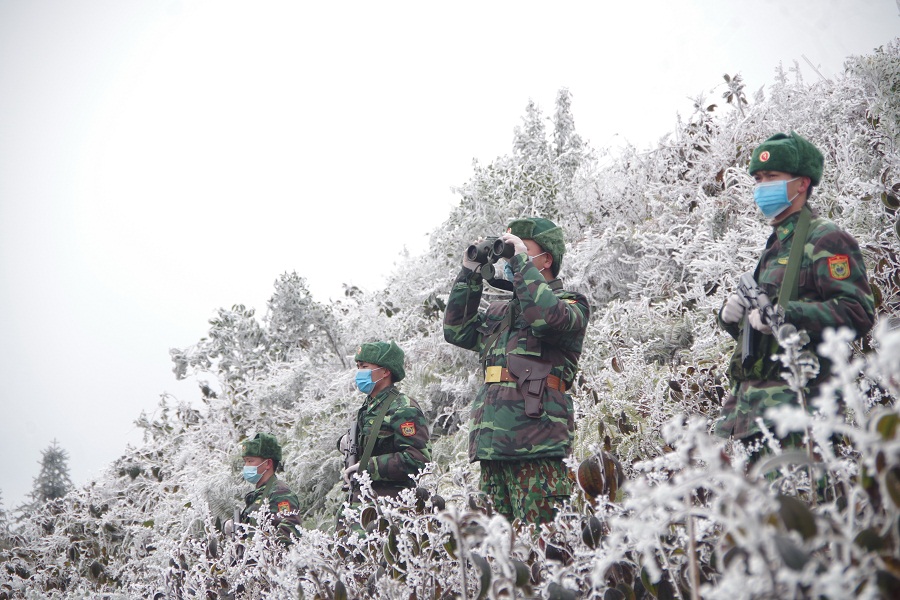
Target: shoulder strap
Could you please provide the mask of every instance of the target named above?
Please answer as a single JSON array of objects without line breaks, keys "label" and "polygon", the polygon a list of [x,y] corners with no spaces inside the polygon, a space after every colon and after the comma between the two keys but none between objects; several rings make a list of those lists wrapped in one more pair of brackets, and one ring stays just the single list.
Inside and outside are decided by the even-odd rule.
[{"label": "shoulder strap", "polygon": [[800,212],[799,218],[794,231],[788,263],[780,290],[778,304],[786,309],[789,302],[798,298],[798,277],[811,220],[811,211],[805,204]]},{"label": "shoulder strap", "polygon": [[361,469],[365,469],[373,451],[375,442],[378,436],[378,433],[387,411],[392,403],[395,396],[399,396],[399,393],[393,385],[388,391],[388,398],[385,399],[377,414],[366,440],[365,448],[359,462]]},{"label": "shoulder strap", "polygon": [[484,349],[482,353],[482,357],[488,357],[501,334],[510,329],[512,322],[513,302],[509,302],[506,308],[506,312],[500,325],[490,335],[484,342]]}]

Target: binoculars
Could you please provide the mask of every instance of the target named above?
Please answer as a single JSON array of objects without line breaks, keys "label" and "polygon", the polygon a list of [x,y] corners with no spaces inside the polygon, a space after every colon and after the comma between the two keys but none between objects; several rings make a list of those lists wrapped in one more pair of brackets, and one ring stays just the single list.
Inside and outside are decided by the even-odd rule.
[{"label": "binoculars", "polygon": [[466,255],[469,260],[483,265],[487,263],[496,263],[500,258],[509,259],[515,255],[515,250],[512,244],[496,237],[489,237],[469,246],[466,251]]}]

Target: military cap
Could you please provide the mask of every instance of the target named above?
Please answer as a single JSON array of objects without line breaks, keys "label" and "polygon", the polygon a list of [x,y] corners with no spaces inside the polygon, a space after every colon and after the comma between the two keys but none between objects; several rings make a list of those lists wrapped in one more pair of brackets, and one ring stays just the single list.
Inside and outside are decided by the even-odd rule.
[{"label": "military cap", "polygon": [[540,245],[543,250],[549,253],[553,259],[551,269],[554,275],[558,275],[565,249],[565,245],[562,229],[549,220],[538,217],[530,217],[513,220],[508,227],[508,231],[521,239],[530,239]]},{"label": "military cap", "polygon": [[281,448],[275,436],[267,433],[257,433],[255,437],[242,443],[242,457],[248,456],[269,459],[273,459],[280,463],[282,459],[282,453]]},{"label": "military cap", "polygon": [[821,179],[824,161],[823,155],[813,144],[792,130],[790,134],[779,133],[772,136],[755,149],[751,158],[749,169],[751,175],[760,170],[777,171],[810,178],[812,185],[817,185]]},{"label": "military cap", "polygon": [[393,341],[389,342],[377,341],[379,342],[364,343],[359,347],[355,356],[356,361],[374,364],[392,371],[394,381],[400,381],[405,377],[404,362],[404,353],[400,347]]}]

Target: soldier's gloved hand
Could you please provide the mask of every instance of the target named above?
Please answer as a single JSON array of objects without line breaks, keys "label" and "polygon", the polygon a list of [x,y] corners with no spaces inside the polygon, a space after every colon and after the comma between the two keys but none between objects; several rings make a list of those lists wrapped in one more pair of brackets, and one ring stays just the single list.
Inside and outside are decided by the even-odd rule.
[{"label": "soldier's gloved hand", "polygon": [[[465,250],[463,254],[463,259],[462,263],[465,268],[475,271],[481,266],[479,262],[469,260],[468,255]],[[472,243],[477,244],[484,238],[482,238]]]},{"label": "soldier's gloved hand", "polygon": [[516,254],[527,253],[527,248],[523,241],[518,237],[508,232],[501,234],[500,239],[513,245],[515,250]]},{"label": "soldier's gloved hand", "polygon": [[234,521],[231,519],[227,519],[223,524],[222,530],[224,535],[228,537],[232,536],[234,532]]},{"label": "soldier's gloved hand", "polygon": [[720,316],[723,322],[728,323],[738,323],[744,316],[747,308],[739,294],[734,293],[730,295],[720,312]]},{"label": "soldier's gloved hand", "polygon": [[759,309],[753,309],[748,316],[748,320],[752,328],[764,334],[771,334],[772,330],[770,326],[764,323]]},{"label": "soldier's gloved hand", "polygon": [[345,483],[349,485],[351,481],[353,474],[357,472],[359,468],[359,463],[356,463],[343,470],[342,476]]},{"label": "soldier's gloved hand", "polygon": [[349,436],[346,432],[338,441],[338,449],[341,453],[345,454],[349,452],[350,446]]}]

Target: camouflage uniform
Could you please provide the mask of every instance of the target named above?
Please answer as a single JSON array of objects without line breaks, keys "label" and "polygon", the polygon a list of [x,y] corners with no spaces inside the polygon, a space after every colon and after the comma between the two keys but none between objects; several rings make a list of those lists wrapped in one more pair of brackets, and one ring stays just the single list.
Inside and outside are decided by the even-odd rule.
[{"label": "camouflage uniform", "polygon": [[417,402],[397,390],[395,386],[391,385],[378,393],[375,397],[368,396],[357,414],[357,446],[361,453],[366,444],[375,420],[383,402],[391,403],[384,417],[368,463],[365,468],[373,482],[373,490],[379,495],[396,495],[403,489],[415,485],[409,475],[416,475],[431,459],[431,447],[427,421]]},{"label": "camouflage uniform", "polygon": [[[571,484],[562,460],[570,452],[575,428],[573,402],[570,395],[545,385],[542,398],[542,412],[538,419],[526,416],[522,396],[515,382],[484,383],[473,402],[470,413],[469,460],[481,462],[483,492],[492,498],[496,508],[509,519],[517,518],[536,523],[552,520],[554,502],[571,494]],[[514,274],[512,299],[491,303],[486,312],[479,312],[483,279],[480,273],[464,267],[455,282],[448,299],[444,322],[444,338],[451,344],[480,353],[482,367],[507,367],[509,354],[539,358],[552,363],[550,375],[559,378],[568,390],[574,380],[590,314],[589,301],[582,295],[564,290],[561,279],[546,280],[525,254],[517,254],[508,261]]]},{"label": "camouflage uniform", "polygon": [[277,540],[286,545],[291,544],[291,535],[296,536],[301,523],[298,515],[299,501],[297,496],[273,473],[264,485],[247,494],[245,498],[246,505],[240,516],[240,522],[254,526],[258,526],[256,514],[264,504],[267,504],[270,514],[268,518],[277,529]]},{"label": "camouflage uniform", "polygon": [[[870,330],[874,321],[874,303],[861,251],[855,239],[832,222],[813,214],[808,233],[798,279],[798,299],[788,303],[785,312],[785,322],[807,331],[811,339],[806,349],[815,353],[826,328],[849,327],[862,337]],[[794,403],[797,399],[780,374],[783,369],[780,362],[771,358],[780,351],[773,336],[753,332],[760,338],[758,347],[763,355],[750,369],[744,369],[741,363],[742,323],[724,324],[720,315],[718,322],[738,343],[729,367],[732,390],[723,407],[720,420],[716,425],[716,433],[722,437],[748,438],[760,433],[756,421],[771,407]],[[800,213],[796,213],[777,225],[759,261],[756,278],[761,289],[776,304],[787,265],[794,231]],[[811,399],[817,394],[818,386],[830,375],[830,364],[820,356],[821,372],[810,384],[806,397]]]}]

